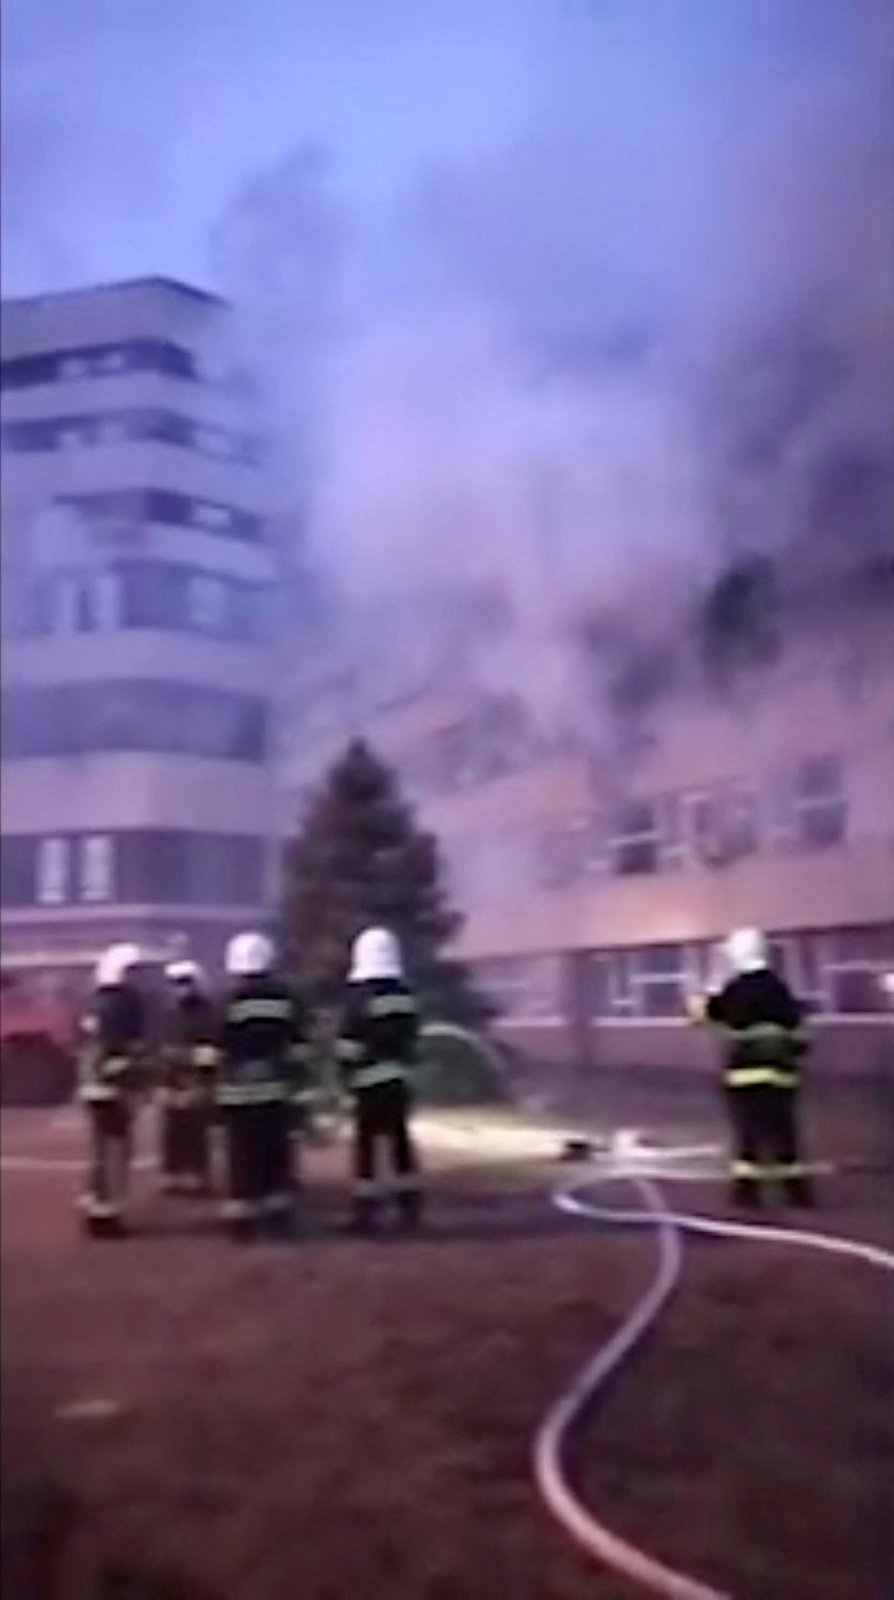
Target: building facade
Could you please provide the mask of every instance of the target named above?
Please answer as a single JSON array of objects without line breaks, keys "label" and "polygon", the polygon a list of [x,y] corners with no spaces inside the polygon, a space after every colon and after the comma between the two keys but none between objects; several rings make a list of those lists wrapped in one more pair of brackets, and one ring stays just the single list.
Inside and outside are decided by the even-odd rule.
[{"label": "building facade", "polygon": [[268,539],[262,471],[239,375],[228,358],[224,307],[214,298],[169,280],[148,279],[4,303],[2,344],[3,554],[2,940],[4,970],[79,975],[111,939],[135,938],[154,960],[184,950],[215,963],[227,934],[259,916],[269,899],[274,801],[271,758],[270,643],[278,562]]},{"label": "building facade", "polygon": [[[885,976],[894,971],[894,650],[888,614],[836,636],[801,640],[776,666],[753,673],[724,693],[695,683],[664,698],[627,746],[543,754],[517,702],[420,701],[380,714],[363,729],[380,752],[396,764],[443,848],[456,902],[467,917],[458,948],[500,1009],[499,1029],[508,1042],[529,1056],[586,1072],[592,1067],[710,1067],[715,1046],[687,1021],[686,998],[714,980],[721,941],[735,925],[758,925],[771,936],[775,961],[812,1010],[819,1064],[842,1070],[894,1069],[894,1015]],[[316,767],[332,754],[338,739],[331,731]]]}]

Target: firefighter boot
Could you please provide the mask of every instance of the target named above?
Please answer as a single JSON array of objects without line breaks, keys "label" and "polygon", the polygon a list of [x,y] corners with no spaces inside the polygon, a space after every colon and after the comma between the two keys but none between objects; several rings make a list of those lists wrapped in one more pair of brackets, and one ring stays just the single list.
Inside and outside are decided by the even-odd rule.
[{"label": "firefighter boot", "polygon": [[737,1177],[733,1182],[730,1189],[730,1196],[731,1202],[735,1207],[748,1210],[757,1210],[762,1206],[763,1198],[760,1186],[753,1178]]},{"label": "firefighter boot", "polygon": [[411,1232],[415,1231],[420,1227],[423,1216],[423,1198],[421,1189],[418,1183],[414,1181],[405,1183],[398,1188],[396,1197],[400,1221],[405,1229]]},{"label": "firefighter boot", "polygon": [[809,1209],[815,1206],[815,1197],[812,1184],[808,1176],[803,1173],[791,1174],[783,1180],[784,1195],[789,1204],[800,1209]]},{"label": "firefighter boot", "polygon": [[88,1237],[99,1239],[113,1239],[122,1237],[125,1231],[120,1211],[113,1206],[99,1200],[92,1196],[88,1196],[83,1204],[82,1211],[82,1229]]},{"label": "firefighter boot", "polygon": [[354,1196],[351,1216],[348,1222],[348,1231],[362,1235],[367,1235],[373,1232],[377,1218],[378,1204],[377,1196],[366,1192],[357,1192]]},{"label": "firefighter boot", "polygon": [[290,1192],[278,1192],[267,1197],[261,1204],[261,1218],[265,1233],[276,1238],[289,1238],[293,1233],[295,1217],[294,1198]]},{"label": "firefighter boot", "polygon": [[259,1220],[257,1207],[249,1201],[229,1199],[225,1202],[222,1211],[222,1220],[227,1233],[236,1242],[242,1243],[251,1241],[256,1235]]}]

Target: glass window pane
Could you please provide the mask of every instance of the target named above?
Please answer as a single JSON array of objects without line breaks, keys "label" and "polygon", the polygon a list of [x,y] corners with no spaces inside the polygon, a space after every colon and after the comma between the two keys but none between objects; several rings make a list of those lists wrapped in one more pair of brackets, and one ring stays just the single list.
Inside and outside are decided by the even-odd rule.
[{"label": "glass window pane", "polygon": [[878,925],[840,929],[829,935],[832,960],[841,962],[894,963],[894,924],[878,924]]},{"label": "glass window pane", "polygon": [[802,763],[798,771],[797,792],[800,799],[822,799],[839,797],[842,790],[842,764],[837,758],[830,756],[823,756],[808,759]]},{"label": "glass window pane", "polygon": [[96,576],[91,587],[90,598],[91,617],[94,627],[101,631],[113,631],[121,625],[121,586],[119,576],[114,572],[105,572]]},{"label": "glass window pane", "polygon": [[682,1015],[685,1009],[682,983],[679,981],[664,980],[644,982],[640,986],[640,993],[642,1014],[648,1017],[671,1017]]},{"label": "glass window pane", "polygon": [[829,975],[833,1012],[841,1014],[874,1014],[887,1012],[889,1005],[878,972],[868,968],[854,969],[832,969]]},{"label": "glass window pane", "polygon": [[658,867],[658,844],[655,838],[646,838],[619,844],[615,851],[615,869],[618,874],[629,875],[652,873],[656,872]]},{"label": "glass window pane", "polygon": [[616,818],[615,833],[617,839],[629,839],[644,835],[651,835],[657,831],[656,808],[653,802],[637,801],[625,806]]},{"label": "glass window pane", "polygon": [[802,807],[799,815],[798,832],[800,843],[810,848],[823,848],[840,844],[845,837],[846,825],[845,807],[841,802],[835,800],[825,803],[817,803]]},{"label": "glass window pane", "polygon": [[81,843],[81,898],[86,901],[97,902],[113,899],[113,840],[108,834],[85,837]]},{"label": "glass window pane", "polygon": [[189,578],[188,591],[189,620],[196,628],[212,631],[219,631],[224,625],[227,595],[225,585],[221,579],[209,574],[195,574]]},{"label": "glass window pane", "polygon": [[639,977],[661,977],[680,974],[683,970],[684,956],[684,947],[677,945],[662,945],[647,947],[636,951],[634,955],[635,969]]},{"label": "glass window pane", "polygon": [[62,838],[48,838],[40,841],[38,853],[37,874],[37,899],[42,904],[60,904],[66,899],[68,871],[68,841]]},{"label": "glass window pane", "polygon": [[586,991],[588,1014],[594,1017],[608,1016],[611,1012],[612,990],[611,957],[605,955],[592,955],[587,963],[586,976]]}]

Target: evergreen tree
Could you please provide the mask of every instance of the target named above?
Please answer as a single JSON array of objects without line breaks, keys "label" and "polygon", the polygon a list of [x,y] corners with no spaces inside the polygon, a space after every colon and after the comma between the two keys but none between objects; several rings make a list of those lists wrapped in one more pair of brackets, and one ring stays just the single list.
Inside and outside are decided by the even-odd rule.
[{"label": "evergreen tree", "polygon": [[429,1015],[475,1025],[492,1014],[487,1002],[476,993],[465,965],[440,953],[461,928],[462,918],[450,905],[443,881],[439,850],[435,837],[417,826],[412,810],[402,797],[396,775],[360,740],[351,743],[311,798],[298,833],[285,851],[280,936],[287,967],[314,1003],[324,1006],[337,1002],[343,991],[351,942],[364,927],[375,923],[389,927],[401,941],[410,980],[418,987]]}]

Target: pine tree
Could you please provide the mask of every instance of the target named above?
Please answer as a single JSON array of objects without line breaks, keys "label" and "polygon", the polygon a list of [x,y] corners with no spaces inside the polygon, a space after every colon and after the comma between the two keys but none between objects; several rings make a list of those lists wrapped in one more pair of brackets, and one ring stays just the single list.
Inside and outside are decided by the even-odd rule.
[{"label": "pine tree", "polygon": [[418,827],[411,808],[402,797],[396,775],[360,739],[350,744],[311,798],[298,833],[285,850],[280,938],[287,968],[313,1002],[324,1007],[337,1002],[343,991],[351,942],[364,927],[375,923],[389,927],[402,943],[409,979],[418,987],[429,1016],[472,1024],[484,1022],[491,1013],[486,1001],[476,993],[465,965],[441,953],[461,928],[462,918],[449,904],[436,837]]}]

